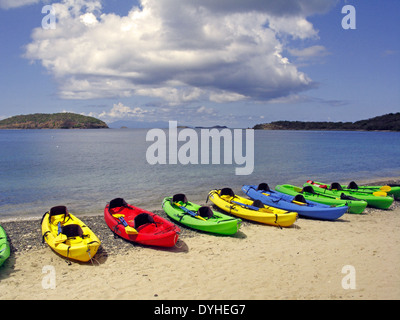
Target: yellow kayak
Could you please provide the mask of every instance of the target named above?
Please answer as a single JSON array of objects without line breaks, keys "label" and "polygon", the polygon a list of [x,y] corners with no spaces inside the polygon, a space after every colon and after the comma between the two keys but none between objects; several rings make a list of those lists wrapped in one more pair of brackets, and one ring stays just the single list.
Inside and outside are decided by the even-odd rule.
[{"label": "yellow kayak", "polygon": [[239,217],[245,219],[269,225],[284,227],[288,227],[294,224],[298,216],[298,212],[292,212],[264,205],[261,201],[257,200],[254,201],[249,199],[243,198],[234,194],[231,188],[224,188],[217,190],[211,190],[208,195],[208,198],[218,207],[226,212]]},{"label": "yellow kayak", "polygon": [[79,219],[70,213],[65,206],[57,206],[52,208],[44,214],[41,224],[43,240],[56,252],[62,256],[79,261],[86,262],[92,259],[96,253],[101,243],[98,237]]}]

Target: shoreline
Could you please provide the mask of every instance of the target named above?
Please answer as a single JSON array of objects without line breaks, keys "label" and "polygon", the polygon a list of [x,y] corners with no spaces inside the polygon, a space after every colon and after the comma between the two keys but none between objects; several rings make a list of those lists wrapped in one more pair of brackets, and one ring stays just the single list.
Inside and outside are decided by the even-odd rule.
[{"label": "shoreline", "polygon": [[[400,176],[394,176],[374,177],[366,179],[356,179],[355,182],[359,185],[383,185],[389,183],[396,183],[400,184]],[[24,214],[0,216],[0,224],[2,223],[16,221],[22,221],[40,219],[44,213],[44,212],[39,215],[37,214],[28,215]],[[75,216],[79,217],[102,216],[104,208],[103,203],[106,203],[102,201],[102,206],[98,205],[98,210],[80,212],[78,211],[71,211]],[[159,204],[153,202],[151,205],[147,206],[143,204],[136,204],[133,202],[130,203],[139,207],[152,212],[160,211],[163,212],[161,206],[162,198]],[[190,200],[196,203],[203,203],[205,198],[206,198],[207,192],[206,192],[200,196],[197,194],[192,194],[190,193],[186,194]],[[347,185],[351,180],[343,180],[337,181],[343,184]],[[235,187],[233,191],[241,192],[239,187],[237,187],[237,191]],[[323,182],[330,183],[335,181],[321,181]],[[275,184],[270,187],[275,187]],[[51,209],[49,207],[47,210]]]},{"label": "shoreline", "polygon": [[[397,270],[400,263],[400,241],[398,234],[400,223],[400,201],[395,201],[388,210],[369,208],[362,214],[346,214],[335,222],[299,218],[291,228],[281,228],[244,221],[238,233],[233,236],[218,236],[196,231],[180,226],[181,232],[177,245],[172,248],[156,248],[135,244],[114,236],[104,221],[102,214],[79,216],[100,238],[102,245],[91,263],[70,262],[53,252],[42,240],[40,229],[40,218],[0,222],[11,240],[12,250],[11,256],[0,269],[0,299],[6,300],[47,299],[75,299],[178,300],[231,300],[320,299],[339,300],[400,299],[400,275]],[[353,265],[356,272],[356,289],[343,289],[342,282],[346,274],[342,273],[343,267]],[[56,289],[44,289],[42,282],[46,274],[42,272],[46,266],[54,267],[56,278]],[[153,210],[157,214],[167,217],[163,210]],[[400,183],[398,177],[384,180]],[[373,184],[375,180],[362,183]]]}]

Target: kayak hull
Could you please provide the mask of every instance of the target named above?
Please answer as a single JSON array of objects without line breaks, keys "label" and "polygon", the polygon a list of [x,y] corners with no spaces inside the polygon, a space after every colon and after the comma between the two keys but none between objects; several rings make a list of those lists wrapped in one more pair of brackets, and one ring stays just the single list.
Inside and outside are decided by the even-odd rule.
[{"label": "kayak hull", "polygon": [[[216,211],[212,211],[212,217],[201,219],[188,214],[181,208],[172,201],[173,197],[167,197],[163,199],[162,207],[166,214],[173,220],[189,228],[209,233],[225,235],[232,235],[237,233],[241,225],[241,219],[234,218]],[[201,206],[197,204],[187,201],[184,205],[187,210],[197,213]]]},{"label": "kayak hull", "polygon": [[265,204],[271,206],[284,210],[297,212],[300,217],[314,219],[331,221],[336,220],[345,214],[348,209],[348,207],[343,204],[337,207],[332,207],[328,205],[307,200],[305,204],[293,203],[294,196],[271,190],[266,191],[264,190],[258,190],[257,186],[253,185],[244,185],[241,190],[247,195],[254,200],[259,200]]},{"label": "kayak hull", "polygon": [[0,268],[8,258],[10,255],[11,250],[10,249],[10,245],[8,240],[7,235],[4,229],[0,226]]},{"label": "kayak hull", "polygon": [[[383,195],[378,196],[371,193],[367,193],[359,192],[358,190],[354,190],[346,188],[340,190],[342,187],[338,189],[330,189],[331,185],[327,185],[326,184],[327,188],[317,187],[316,188],[314,184],[306,183],[302,186],[312,185],[316,192],[325,194],[339,197],[343,193],[348,196],[350,196],[367,202],[368,206],[380,209],[388,209],[392,204],[394,200],[393,197],[386,195],[386,192],[382,192]],[[323,184],[317,183],[321,186]]]},{"label": "kayak hull", "polygon": [[[53,216],[49,213],[54,209],[59,207],[53,207],[50,211],[45,213],[42,219],[41,227],[43,239],[49,246],[54,251],[60,255],[69,259],[84,262],[90,261],[96,254],[101,243],[98,237],[79,219],[70,213],[66,216],[60,215]],[[81,230],[82,234],[80,235],[70,235],[60,238],[59,230],[59,226],[61,226],[62,230],[67,229],[72,229]],[[60,234],[63,235],[64,231]]]},{"label": "kayak hull", "polygon": [[286,194],[294,196],[301,194],[303,195],[305,199],[311,201],[324,204],[331,206],[335,206],[344,205],[348,207],[347,211],[348,213],[361,214],[365,209],[367,205],[367,202],[359,200],[343,200],[337,197],[324,195],[318,193],[314,194],[306,192],[302,192],[302,188],[287,184],[282,185],[277,185],[275,188],[276,191]]},{"label": "kayak hull", "polygon": [[287,227],[291,226],[296,222],[298,215],[296,212],[291,212],[273,207],[263,205],[262,208],[257,208],[257,211],[248,207],[253,207],[253,201],[234,195],[221,195],[221,189],[217,190],[211,190],[209,193],[208,198],[219,208],[230,214],[234,215],[240,218],[260,223],[274,226]]},{"label": "kayak hull", "polygon": [[[382,192],[382,191],[387,193],[387,195],[391,196],[396,200],[400,200],[400,185],[392,184],[385,185],[379,186],[380,185],[368,186],[360,186],[355,183],[354,184],[354,181],[347,186],[345,185],[341,185],[342,189],[347,189],[351,191],[355,191],[372,194],[372,193],[377,192]],[[331,185],[324,184],[322,183],[309,180],[308,183],[312,183],[313,184],[320,185],[325,188],[329,188],[330,186]]]},{"label": "kayak hull", "polygon": [[[156,214],[146,210],[127,204],[124,206],[114,207],[109,210],[110,204],[106,204],[104,211],[104,218],[106,223],[113,233],[129,241],[148,246],[171,247],[175,245],[178,240],[180,229],[176,225]],[[122,217],[130,227],[134,228],[138,232],[133,234],[128,231],[118,218],[118,217]],[[138,227],[138,222],[141,217],[145,217],[147,221],[142,221]]]}]

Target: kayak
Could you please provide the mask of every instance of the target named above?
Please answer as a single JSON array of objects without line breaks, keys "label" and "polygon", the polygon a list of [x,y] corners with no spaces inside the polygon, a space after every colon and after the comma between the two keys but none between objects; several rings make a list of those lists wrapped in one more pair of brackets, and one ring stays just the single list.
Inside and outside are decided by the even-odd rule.
[{"label": "kayak", "polygon": [[243,198],[234,194],[233,190],[229,188],[224,188],[217,190],[211,190],[208,195],[208,198],[219,208],[231,214],[239,217],[245,219],[269,225],[284,227],[288,227],[292,225],[296,222],[298,216],[297,212],[291,212],[273,207],[264,205],[261,201],[257,200],[255,201]]},{"label": "kayak", "polygon": [[368,204],[368,206],[381,209],[386,209],[390,207],[394,200],[391,196],[388,196],[386,192],[380,191],[371,193],[367,193],[359,192],[356,190],[347,189],[343,189],[339,183],[335,182],[330,185],[326,185],[327,188],[318,187],[313,185],[309,183],[306,183],[302,186],[315,186],[314,190],[318,193],[320,193],[335,196],[341,196],[342,193],[348,196],[354,197],[354,198],[366,201]]},{"label": "kayak", "polygon": [[347,187],[349,189],[354,189],[361,192],[365,192],[372,193],[380,191],[386,192],[389,196],[391,196],[396,200],[400,200],[400,185],[396,184],[390,184],[382,186],[358,186],[354,181],[354,185],[350,183]]},{"label": "kayak", "polygon": [[278,185],[275,188],[276,191],[290,195],[295,196],[299,194],[303,195],[304,198],[311,201],[325,204],[334,206],[345,205],[348,207],[348,213],[353,213],[358,214],[363,212],[367,206],[367,202],[354,198],[344,195],[337,196],[329,195],[322,193],[317,193],[314,187],[310,186],[302,188],[288,184]]},{"label": "kayak", "polygon": [[241,220],[224,214],[217,211],[213,211],[209,206],[202,206],[188,201],[184,194],[177,194],[172,197],[166,197],[163,201],[162,206],[166,214],[172,219],[190,228],[206,232],[224,235],[233,235],[238,231],[241,225]]},{"label": "kayak", "polygon": [[98,237],[79,219],[68,211],[65,206],[57,206],[52,208],[43,215],[41,223],[43,242],[46,241],[50,248],[60,255],[70,259],[85,262],[87,262],[94,257],[101,243]]},{"label": "kayak", "polygon": [[[386,192],[388,196],[389,195],[395,198],[393,199],[400,200],[400,185],[398,184],[389,184],[381,186],[359,186],[356,182],[352,181],[346,186],[347,185],[341,185],[342,189],[344,190],[348,190],[361,192],[366,193],[382,192]],[[328,188],[331,186],[329,185],[313,181],[308,179],[307,183],[318,185],[319,185],[324,188]]]},{"label": "kayak", "polygon": [[171,247],[175,245],[178,239],[180,230],[176,225],[152,212],[142,209],[126,203],[124,199],[120,198],[115,198],[106,205],[104,211],[104,218],[106,223],[113,233],[129,241],[145,245],[164,247]]},{"label": "kayak", "polygon": [[297,212],[300,217],[323,220],[328,220],[332,221],[341,217],[349,209],[344,203],[334,207],[324,204],[307,200],[300,194],[293,196],[272,190],[271,191],[267,183],[262,183],[257,186],[255,185],[244,185],[241,190],[252,199],[261,201],[263,204],[275,207],[284,210]]},{"label": "kayak", "polygon": [[10,255],[10,246],[9,242],[7,238],[7,235],[4,229],[0,226],[0,265],[1,267],[6,260],[7,260]]}]

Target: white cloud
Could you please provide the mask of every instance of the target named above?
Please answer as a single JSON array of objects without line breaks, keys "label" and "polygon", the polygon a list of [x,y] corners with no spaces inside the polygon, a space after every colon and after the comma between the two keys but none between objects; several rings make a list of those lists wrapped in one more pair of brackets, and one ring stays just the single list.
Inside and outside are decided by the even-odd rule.
[{"label": "white cloud", "polygon": [[283,55],[284,44],[280,42],[278,35],[285,34],[293,38],[316,38],[317,32],[307,19],[308,15],[326,11],[335,1],[312,0],[309,4],[299,0],[284,0],[280,1],[198,0],[189,1],[179,0],[141,0],[140,7],[135,7],[125,16],[102,13],[101,1],[66,0],[53,4],[57,17],[56,30],[35,29],[32,34],[32,42],[26,46],[26,58],[39,61],[58,81],[60,97],[67,99],[85,99],[139,95],[162,99],[172,105],[196,101],[229,102],[247,99],[266,101],[306,90],[313,85],[312,81]]},{"label": "white cloud", "polygon": [[98,118],[108,123],[110,123],[121,120],[149,123],[159,121],[167,122],[171,120],[177,121],[183,125],[195,125],[206,124],[210,122],[216,122],[222,119],[225,119],[224,123],[231,123],[233,119],[237,120],[236,117],[230,116],[228,119],[225,114],[221,114],[212,107],[204,106],[205,105],[197,106],[178,105],[176,106],[162,106],[158,107],[150,106],[128,106],[121,102],[119,102],[114,104],[109,110],[104,110],[101,112],[91,112],[84,115],[86,115]]},{"label": "white cloud", "polygon": [[233,102],[243,100],[247,99],[246,98],[246,96],[234,92],[220,91],[214,91],[216,92],[211,92],[209,96],[209,100],[213,102],[221,103],[228,102]]},{"label": "white cloud", "polygon": [[11,9],[20,7],[33,4],[40,2],[40,0],[0,0],[0,8],[3,9]]},{"label": "white cloud", "polygon": [[120,102],[118,104],[114,104],[110,111],[108,112],[104,111],[98,115],[97,116],[103,119],[117,119],[136,118],[140,118],[144,117],[145,114],[150,112],[139,107],[135,107],[133,108],[126,106]]},{"label": "white cloud", "polygon": [[205,114],[212,115],[214,114],[215,116],[215,110],[212,108],[208,108],[204,106],[201,106],[197,108],[196,113],[199,114]]},{"label": "white cloud", "polygon": [[289,49],[289,52],[294,56],[300,59],[301,60],[306,60],[311,59],[317,57],[322,57],[326,56],[330,54],[328,50],[323,46],[319,45],[315,45],[315,46],[308,47],[303,49]]},{"label": "white cloud", "polygon": [[98,21],[96,17],[93,13],[89,12],[88,13],[81,15],[80,18],[81,21],[84,25],[89,26],[95,25],[99,22]]}]

